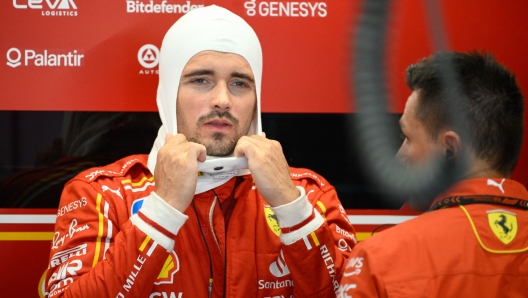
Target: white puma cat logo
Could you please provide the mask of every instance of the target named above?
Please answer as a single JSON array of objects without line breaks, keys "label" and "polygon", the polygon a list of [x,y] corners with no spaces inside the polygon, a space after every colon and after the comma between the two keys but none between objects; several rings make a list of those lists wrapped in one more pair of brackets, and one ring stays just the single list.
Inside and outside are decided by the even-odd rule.
[{"label": "white puma cat logo", "polygon": [[504,191],[502,183],[503,184],[505,180],[504,177],[500,183],[498,183],[495,181],[491,179],[488,179],[487,181],[487,185],[495,186],[496,187],[500,189],[503,194],[504,194]]},{"label": "white puma cat logo", "polygon": [[108,190],[114,193],[123,199],[123,198],[120,192],[120,188],[119,188],[116,190],[114,190],[105,185],[103,185],[102,188],[103,192],[107,190]]}]

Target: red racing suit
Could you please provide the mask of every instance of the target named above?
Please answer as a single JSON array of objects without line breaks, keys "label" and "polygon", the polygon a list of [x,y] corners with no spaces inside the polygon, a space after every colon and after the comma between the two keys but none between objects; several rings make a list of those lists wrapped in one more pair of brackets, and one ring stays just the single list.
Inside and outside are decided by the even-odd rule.
[{"label": "red racing suit", "polygon": [[[528,193],[524,186],[512,180],[495,178],[489,179],[480,178],[461,181],[433,201],[433,205],[441,208],[421,215],[382,232],[358,244],[353,251],[342,278],[338,297],[500,297],[528,297],[528,269]],[[448,206],[441,206],[450,202],[455,204]]]},{"label": "red racing suit", "polygon": [[[191,204],[183,215],[155,195],[155,182],[146,165],[148,155],[134,155],[107,166],[84,171],[66,184],[61,198],[51,250],[46,282],[49,297],[165,297],[169,298],[204,297],[335,297],[347,257],[355,243],[355,233],[333,187],[322,177],[309,170],[291,168],[292,181],[300,189],[301,197],[288,205],[270,208],[260,195],[250,175],[235,177],[218,187],[195,196]],[[228,215],[229,219],[226,226],[224,220]],[[224,205],[235,206],[224,209]]]}]

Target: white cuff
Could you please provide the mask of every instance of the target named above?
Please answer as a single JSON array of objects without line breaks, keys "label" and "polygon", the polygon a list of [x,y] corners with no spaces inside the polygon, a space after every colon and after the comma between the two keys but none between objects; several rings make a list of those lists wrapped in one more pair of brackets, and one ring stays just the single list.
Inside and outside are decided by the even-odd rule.
[{"label": "white cuff", "polygon": [[182,213],[168,204],[153,191],[150,196],[144,200],[143,204],[140,210],[145,216],[170,232],[176,235],[188,218],[188,216]]},{"label": "white cuff", "polygon": [[167,252],[172,252],[174,248],[175,241],[171,239],[148,224],[144,221],[135,213],[131,218],[131,222],[139,228],[143,232],[147,235],[151,237],[155,242],[159,244],[165,248]]},{"label": "white cuff", "polygon": [[[150,196],[145,199],[140,210],[142,214],[171,233],[176,235],[188,218],[188,217],[168,204],[153,191]],[[149,236],[155,241],[161,245],[169,252],[173,251],[175,241],[147,223],[140,218],[139,215],[136,214],[131,217],[131,222],[135,225],[142,231]]]},{"label": "white cuff", "polygon": [[307,224],[299,229],[289,233],[281,233],[280,238],[281,242],[286,245],[290,245],[307,236],[311,233],[318,229],[324,222],[324,220],[322,216],[319,212],[315,212],[315,218]]},{"label": "white cuff", "polygon": [[313,207],[308,200],[304,188],[300,186],[296,186],[301,194],[297,199],[287,204],[274,207],[270,207],[277,217],[278,224],[282,228],[287,228],[292,227],[302,222],[312,215],[313,211],[314,213]]}]

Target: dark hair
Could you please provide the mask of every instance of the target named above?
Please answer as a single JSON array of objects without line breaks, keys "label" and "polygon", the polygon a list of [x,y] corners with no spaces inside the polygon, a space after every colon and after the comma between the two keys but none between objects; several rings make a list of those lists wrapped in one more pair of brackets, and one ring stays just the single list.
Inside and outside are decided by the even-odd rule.
[{"label": "dark hair", "polygon": [[453,52],[443,52],[435,54],[428,58],[423,59],[416,64],[408,67],[406,75],[406,83],[411,90],[418,92],[418,105],[416,111],[416,116],[425,126],[432,138],[436,138],[441,130],[449,127],[446,100],[449,93],[444,85],[441,69],[449,62],[456,73],[455,77],[460,91],[458,95],[462,97],[456,99],[456,109],[460,108],[471,140],[472,147],[477,157],[488,162],[495,170],[507,175],[511,174],[518,160],[522,144],[523,132],[523,119],[524,99],[513,73],[497,62],[492,54],[474,51],[469,53]]}]

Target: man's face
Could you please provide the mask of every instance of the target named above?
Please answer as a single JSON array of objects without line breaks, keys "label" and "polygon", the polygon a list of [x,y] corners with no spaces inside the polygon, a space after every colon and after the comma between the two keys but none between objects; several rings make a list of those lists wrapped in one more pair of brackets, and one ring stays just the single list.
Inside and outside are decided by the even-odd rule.
[{"label": "man's face", "polygon": [[418,104],[418,92],[414,90],[407,100],[403,115],[400,120],[400,126],[405,138],[396,156],[409,166],[417,165],[422,163],[426,163],[432,156],[437,156],[443,152],[440,137],[434,140],[432,139],[425,126],[421,121],[416,118],[416,111]]},{"label": "man's face", "polygon": [[244,58],[236,54],[211,51],[205,51],[197,54],[188,62],[183,71],[178,92],[176,108],[178,133],[184,134],[189,141],[200,143],[206,147],[208,155],[217,156],[226,156],[232,154],[238,139],[248,133],[252,121],[256,116],[256,96],[254,78],[251,68]]}]

